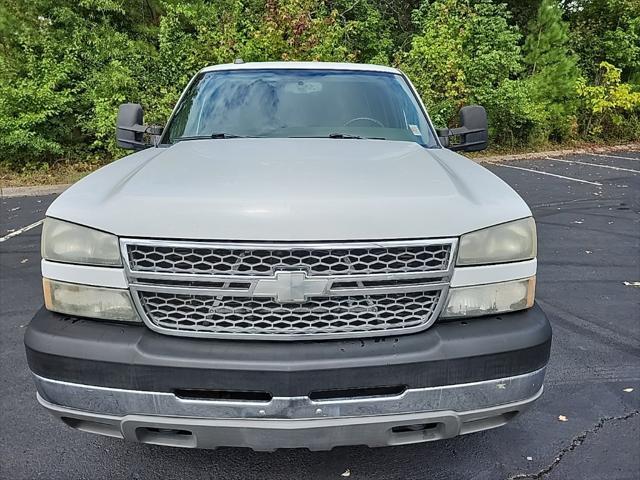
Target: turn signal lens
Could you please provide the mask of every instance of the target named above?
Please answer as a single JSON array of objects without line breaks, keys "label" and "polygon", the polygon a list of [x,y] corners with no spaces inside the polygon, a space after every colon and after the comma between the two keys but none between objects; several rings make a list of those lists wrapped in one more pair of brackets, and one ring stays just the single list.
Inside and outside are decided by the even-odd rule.
[{"label": "turn signal lens", "polygon": [[74,284],[43,278],[43,288],[46,308],[51,311],[80,317],[131,322],[140,322],[128,290]]},{"label": "turn signal lens", "polygon": [[440,318],[472,317],[517,311],[533,307],[535,295],[535,284],[536,276],[527,279],[466,287],[450,288],[448,295],[446,305],[441,313]]}]

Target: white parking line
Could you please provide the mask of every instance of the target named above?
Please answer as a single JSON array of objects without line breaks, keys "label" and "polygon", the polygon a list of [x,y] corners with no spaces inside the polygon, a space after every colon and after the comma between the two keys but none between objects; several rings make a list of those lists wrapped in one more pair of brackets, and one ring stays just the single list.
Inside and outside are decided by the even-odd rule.
[{"label": "white parking line", "polygon": [[520,170],[538,174],[545,175],[572,181],[576,182],[589,184],[597,186],[602,186],[602,183],[584,180],[565,176],[527,168],[510,165],[506,165],[498,163],[490,162],[485,162],[492,165]]},{"label": "white parking line", "polygon": [[[598,156],[598,157],[611,158],[622,159],[634,161],[640,161],[640,158],[631,157],[627,157],[615,155],[609,155],[592,153],[588,153],[585,155]],[[635,152],[628,152],[631,153],[637,153]]]},{"label": "white parking line", "polygon": [[2,237],[0,237],[0,243],[4,242],[9,239],[37,227],[38,226],[43,223],[44,219],[38,221],[26,226],[16,230]]},{"label": "white parking line", "polygon": [[591,166],[595,167],[606,168],[619,171],[623,171],[636,173],[640,173],[640,170],[637,170],[619,167],[608,165],[599,164],[573,160],[560,159],[551,157],[544,157],[547,159],[553,161],[576,164]]}]

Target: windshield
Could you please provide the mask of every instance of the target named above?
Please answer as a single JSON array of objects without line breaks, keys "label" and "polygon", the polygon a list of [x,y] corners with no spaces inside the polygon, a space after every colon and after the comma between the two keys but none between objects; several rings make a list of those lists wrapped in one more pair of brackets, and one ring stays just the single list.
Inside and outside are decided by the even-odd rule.
[{"label": "windshield", "polygon": [[298,137],[367,138],[415,142],[427,147],[436,147],[436,143],[430,126],[407,83],[402,76],[392,73],[351,71],[292,69],[233,70],[202,73],[192,82],[177,108],[164,134],[163,143],[171,143],[192,138],[275,137]]}]

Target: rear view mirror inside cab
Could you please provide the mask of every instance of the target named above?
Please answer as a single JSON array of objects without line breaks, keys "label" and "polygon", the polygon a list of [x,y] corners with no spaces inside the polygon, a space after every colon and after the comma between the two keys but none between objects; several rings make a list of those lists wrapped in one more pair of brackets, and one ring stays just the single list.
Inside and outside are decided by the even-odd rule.
[{"label": "rear view mirror inside cab", "polygon": [[286,83],[284,87],[284,91],[295,94],[306,94],[317,93],[322,91],[322,85],[320,82],[306,81],[301,80],[297,82]]}]

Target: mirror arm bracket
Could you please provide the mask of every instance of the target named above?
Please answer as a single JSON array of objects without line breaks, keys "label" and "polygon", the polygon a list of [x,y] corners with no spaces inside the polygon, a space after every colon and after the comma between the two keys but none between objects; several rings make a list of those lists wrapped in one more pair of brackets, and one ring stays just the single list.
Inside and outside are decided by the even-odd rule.
[{"label": "mirror arm bracket", "polygon": [[122,130],[129,131],[137,133],[147,133],[148,126],[144,125],[134,124],[136,125],[126,126],[119,126],[118,128]]},{"label": "mirror arm bracket", "polygon": [[[468,128],[463,126],[463,127],[448,129],[449,133],[448,134],[449,136],[464,135],[483,132],[486,130],[481,128],[470,129]],[[474,142],[474,144],[477,143],[482,143],[480,142]]]},{"label": "mirror arm bracket", "polygon": [[118,127],[122,130],[129,131],[137,133],[143,133],[143,134],[147,133],[151,135],[160,135],[164,129],[162,125],[137,125],[127,126],[129,127],[122,126]]},{"label": "mirror arm bracket", "polygon": [[481,145],[487,143],[484,141],[474,141],[476,142],[471,142],[460,144],[452,145],[448,147],[450,150],[454,151],[458,151],[463,150],[469,147],[470,146],[477,145]]},{"label": "mirror arm bracket", "polygon": [[159,138],[163,131],[163,125],[141,125],[137,124],[130,126],[119,126],[120,130],[128,131],[140,134],[148,134],[155,138],[152,139],[152,145],[143,141],[138,141],[117,137],[116,140],[119,141],[126,142],[134,146],[135,149],[143,149],[152,146],[158,146]]}]

